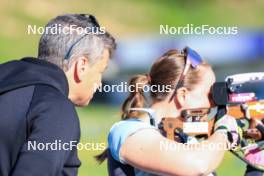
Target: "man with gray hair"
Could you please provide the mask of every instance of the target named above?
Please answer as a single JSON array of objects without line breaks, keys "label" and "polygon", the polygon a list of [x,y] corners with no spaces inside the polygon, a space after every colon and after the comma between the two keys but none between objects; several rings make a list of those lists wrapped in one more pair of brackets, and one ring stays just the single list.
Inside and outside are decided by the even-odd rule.
[{"label": "man with gray hair", "polygon": [[[98,23],[94,16],[86,14],[65,14],[52,19],[45,28],[46,29],[39,42],[39,46],[38,59],[29,57],[16,61],[11,61],[0,65],[0,109],[1,113],[0,120],[0,176],[40,176],[44,175],[55,176],[76,176],[80,163],[77,154],[77,147],[80,137],[80,129],[79,120],[74,105],[79,106],[87,106],[93,96],[94,90],[94,86],[101,84],[102,75],[108,64],[109,59],[113,53],[116,47],[115,39],[102,27]],[[54,32],[55,27],[57,32]]]}]

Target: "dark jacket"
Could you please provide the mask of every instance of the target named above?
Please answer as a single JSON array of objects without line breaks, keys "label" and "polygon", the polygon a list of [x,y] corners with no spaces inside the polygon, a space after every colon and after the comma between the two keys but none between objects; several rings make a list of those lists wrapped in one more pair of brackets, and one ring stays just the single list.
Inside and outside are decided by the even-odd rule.
[{"label": "dark jacket", "polygon": [[[42,60],[31,58],[25,58],[21,60],[8,62],[0,65],[0,176],[6,176],[10,175],[15,176],[72,176],[77,175],[77,170],[80,164],[77,154],[76,144],[79,142],[80,134],[79,120],[73,104],[68,98],[68,84],[64,73],[60,68],[55,65]],[[73,144],[69,147],[69,143]]]}]

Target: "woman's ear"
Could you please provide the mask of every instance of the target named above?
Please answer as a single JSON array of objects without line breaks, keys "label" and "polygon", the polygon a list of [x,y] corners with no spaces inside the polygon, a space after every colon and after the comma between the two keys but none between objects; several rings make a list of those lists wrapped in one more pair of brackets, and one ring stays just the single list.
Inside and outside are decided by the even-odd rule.
[{"label": "woman's ear", "polygon": [[183,87],[182,87],[178,89],[176,93],[176,95],[174,99],[175,102],[178,109],[180,109],[185,106],[187,99],[187,95],[188,91],[187,88]]},{"label": "woman's ear", "polygon": [[88,67],[88,59],[85,57],[82,57],[78,58],[74,64],[74,79],[77,83],[81,82],[86,74]]}]

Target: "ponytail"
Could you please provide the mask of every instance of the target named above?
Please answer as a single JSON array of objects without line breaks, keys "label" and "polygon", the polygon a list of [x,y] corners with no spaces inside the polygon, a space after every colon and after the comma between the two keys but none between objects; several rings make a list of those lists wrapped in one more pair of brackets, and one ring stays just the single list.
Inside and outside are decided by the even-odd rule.
[{"label": "ponytail", "polygon": [[[122,113],[121,117],[123,120],[126,119],[133,117],[138,117],[138,115],[139,115],[137,111],[129,110],[132,108],[140,108],[144,107],[146,99],[144,95],[143,87],[151,83],[148,75],[137,75],[130,80],[129,85],[131,89],[130,88],[130,93],[129,95],[125,101],[122,106]],[[107,159],[108,155],[108,149],[105,149],[101,154],[97,155],[94,157],[100,165],[102,163]]]},{"label": "ponytail", "polygon": [[130,93],[126,100],[125,101],[122,106],[122,114],[121,116],[123,120],[126,119],[133,117],[138,117],[139,114],[138,113],[140,112],[131,110],[129,109],[134,108],[143,108],[145,104],[146,99],[144,95],[144,92],[143,87],[149,84],[150,80],[148,79],[148,75],[137,75],[131,79],[129,83],[130,89]]},{"label": "ponytail", "polygon": [[95,156],[94,157],[96,161],[100,164],[101,164],[107,159],[108,155],[108,149],[109,148],[105,149],[102,153]]}]

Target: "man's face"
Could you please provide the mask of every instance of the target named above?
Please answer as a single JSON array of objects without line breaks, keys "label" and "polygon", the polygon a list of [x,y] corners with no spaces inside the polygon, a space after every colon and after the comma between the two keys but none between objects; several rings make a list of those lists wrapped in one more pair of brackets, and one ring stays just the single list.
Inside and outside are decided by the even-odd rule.
[{"label": "man's face", "polygon": [[102,79],[102,75],[105,70],[107,67],[109,59],[109,52],[108,50],[104,50],[103,57],[92,64],[88,63],[88,59],[84,57],[79,59],[73,64],[72,65],[69,71],[67,71],[66,75],[69,75],[71,80],[69,83],[70,90],[69,97],[74,104],[78,106],[84,106],[88,105],[93,96],[95,88],[98,84],[99,87],[101,84]]},{"label": "man's face", "polygon": [[102,79],[102,75],[105,70],[106,70],[109,60],[109,51],[107,50],[105,50],[103,56],[103,58],[97,61],[92,65],[87,67],[90,67],[90,69],[87,69],[87,73],[86,75],[85,73],[83,85],[84,84],[82,93],[83,101],[82,105],[88,105],[94,94],[95,90],[96,87],[101,85]]}]

